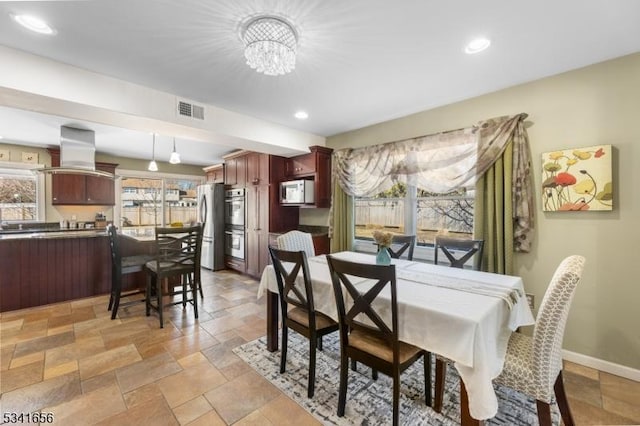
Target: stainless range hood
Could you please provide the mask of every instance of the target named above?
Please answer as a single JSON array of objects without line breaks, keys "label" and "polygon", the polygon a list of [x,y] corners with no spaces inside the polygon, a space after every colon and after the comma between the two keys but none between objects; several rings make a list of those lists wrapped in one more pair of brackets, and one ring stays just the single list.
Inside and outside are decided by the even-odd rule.
[{"label": "stainless range hood", "polygon": [[79,129],[66,126],[61,126],[60,145],[60,167],[54,167],[38,169],[37,172],[52,174],[81,174],[116,179],[115,175],[111,173],[95,169],[95,132],[91,130]]}]

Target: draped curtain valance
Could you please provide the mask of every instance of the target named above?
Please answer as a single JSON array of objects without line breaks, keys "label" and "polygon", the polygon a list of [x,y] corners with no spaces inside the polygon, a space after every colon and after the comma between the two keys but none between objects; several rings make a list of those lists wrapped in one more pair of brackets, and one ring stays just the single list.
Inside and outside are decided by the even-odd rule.
[{"label": "draped curtain valance", "polygon": [[516,250],[528,252],[533,222],[533,207],[528,139],[523,123],[528,114],[519,114],[514,116],[485,120],[472,127],[394,142],[359,148],[334,151],[333,158],[334,178],[347,195],[357,197],[371,197],[390,188],[397,182],[407,182],[409,176],[420,189],[435,193],[446,193],[463,188],[473,188],[477,179],[485,173],[503,153],[509,143],[513,143],[513,194],[514,236],[523,240],[526,244],[516,244]]}]

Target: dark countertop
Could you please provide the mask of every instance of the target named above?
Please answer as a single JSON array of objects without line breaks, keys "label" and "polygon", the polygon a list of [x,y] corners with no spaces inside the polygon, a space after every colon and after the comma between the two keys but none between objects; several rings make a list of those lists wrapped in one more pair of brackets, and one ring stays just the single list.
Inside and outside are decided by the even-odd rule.
[{"label": "dark countertop", "polygon": [[[323,236],[328,235],[328,227],[326,226],[299,225],[297,229],[302,232],[306,232],[312,234],[312,236]],[[270,232],[271,235],[281,235],[286,232]]]},{"label": "dark countertop", "polygon": [[10,232],[8,233],[4,232],[0,233],[0,241],[6,240],[27,239],[47,239],[70,238],[90,238],[106,236],[106,233],[104,229],[82,229],[60,230],[34,231],[34,229],[29,229],[22,232]]}]

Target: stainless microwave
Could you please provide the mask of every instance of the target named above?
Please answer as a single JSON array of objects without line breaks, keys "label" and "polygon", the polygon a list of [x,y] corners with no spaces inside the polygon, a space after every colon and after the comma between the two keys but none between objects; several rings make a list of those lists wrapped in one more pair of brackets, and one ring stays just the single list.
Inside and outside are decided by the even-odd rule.
[{"label": "stainless microwave", "polygon": [[297,180],[295,181],[280,182],[280,200],[281,204],[314,204],[314,180]]}]

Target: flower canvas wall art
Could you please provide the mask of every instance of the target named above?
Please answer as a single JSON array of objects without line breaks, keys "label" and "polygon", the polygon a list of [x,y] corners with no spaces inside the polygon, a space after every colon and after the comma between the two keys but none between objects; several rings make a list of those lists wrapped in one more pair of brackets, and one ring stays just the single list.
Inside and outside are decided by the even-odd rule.
[{"label": "flower canvas wall art", "polygon": [[613,210],[612,162],[612,145],[597,145],[589,147],[542,153],[542,205],[543,211],[592,211]]}]

